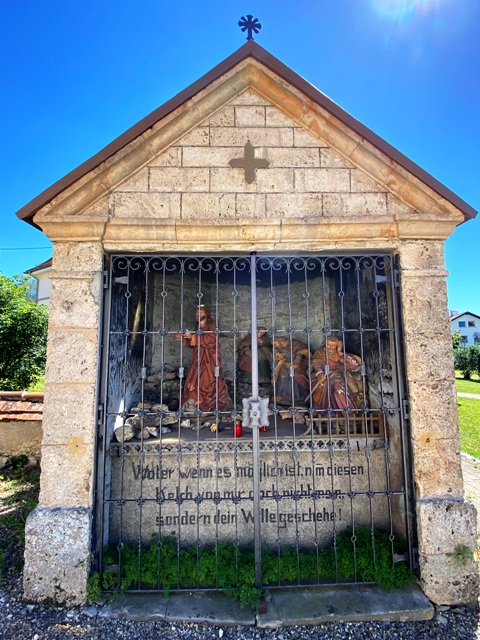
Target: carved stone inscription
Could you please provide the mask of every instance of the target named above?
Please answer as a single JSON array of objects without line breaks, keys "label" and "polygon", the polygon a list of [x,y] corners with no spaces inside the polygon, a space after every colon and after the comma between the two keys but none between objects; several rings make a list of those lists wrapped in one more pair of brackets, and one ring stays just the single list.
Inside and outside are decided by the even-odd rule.
[{"label": "carved stone inscription", "polygon": [[[112,490],[110,506],[110,541],[149,543],[153,535],[179,537],[181,544],[210,544],[218,540],[238,541],[243,544],[253,541],[254,502],[252,453],[202,453],[198,456],[161,453],[138,456],[112,457]],[[336,452],[331,460],[327,453],[298,452],[294,461],[291,451],[262,452],[260,467],[260,514],[262,541],[269,544],[292,545],[298,540],[300,545],[327,544],[335,534],[355,524],[366,524],[381,528],[389,528],[387,488],[384,450],[362,450],[349,454],[345,451]]]}]

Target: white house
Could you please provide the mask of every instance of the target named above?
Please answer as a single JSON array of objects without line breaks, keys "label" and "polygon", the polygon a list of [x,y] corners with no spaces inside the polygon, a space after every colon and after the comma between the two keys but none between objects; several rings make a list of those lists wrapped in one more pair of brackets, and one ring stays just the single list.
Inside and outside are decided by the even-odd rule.
[{"label": "white house", "polygon": [[26,271],[26,272],[37,280],[36,302],[39,304],[49,305],[50,301],[51,285],[50,275],[52,270],[52,257],[42,263]]},{"label": "white house", "polygon": [[451,333],[453,334],[458,330],[460,331],[462,344],[467,345],[472,345],[475,343],[480,343],[480,316],[467,311],[459,314],[455,314],[450,317],[451,325]]}]

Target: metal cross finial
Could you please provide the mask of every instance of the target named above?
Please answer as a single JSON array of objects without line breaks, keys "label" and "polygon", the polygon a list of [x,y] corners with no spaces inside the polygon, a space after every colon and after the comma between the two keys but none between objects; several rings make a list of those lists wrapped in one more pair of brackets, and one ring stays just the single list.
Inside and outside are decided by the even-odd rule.
[{"label": "metal cross finial", "polygon": [[249,14],[248,13],[246,17],[242,16],[238,24],[242,31],[244,32],[248,29],[247,41],[253,40],[252,31],[256,34],[259,32],[262,26],[257,18],[253,18],[253,16]]},{"label": "metal cross finial", "polygon": [[266,168],[270,165],[268,160],[255,157],[255,149],[248,140],[244,147],[244,158],[236,158],[229,161],[230,166],[236,168],[243,168],[245,171],[245,181],[250,184],[254,181],[256,176],[255,172],[256,168]]}]

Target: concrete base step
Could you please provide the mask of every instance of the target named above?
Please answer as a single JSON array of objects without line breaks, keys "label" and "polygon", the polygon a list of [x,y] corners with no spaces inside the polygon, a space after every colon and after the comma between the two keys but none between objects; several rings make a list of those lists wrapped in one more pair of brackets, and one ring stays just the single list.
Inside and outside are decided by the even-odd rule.
[{"label": "concrete base step", "polygon": [[284,589],[271,591],[265,598],[266,612],[256,613],[249,607],[242,609],[238,602],[230,600],[222,592],[206,592],[174,593],[167,597],[160,594],[128,594],[115,598],[103,607],[99,615],[108,618],[124,618],[143,621],[149,620],[217,625],[256,625],[260,628],[274,628],[293,625],[312,625],[329,622],[390,621],[408,621],[431,620],[434,615],[434,608],[417,585],[413,585],[404,590],[386,591],[377,587],[367,586],[326,588]]}]

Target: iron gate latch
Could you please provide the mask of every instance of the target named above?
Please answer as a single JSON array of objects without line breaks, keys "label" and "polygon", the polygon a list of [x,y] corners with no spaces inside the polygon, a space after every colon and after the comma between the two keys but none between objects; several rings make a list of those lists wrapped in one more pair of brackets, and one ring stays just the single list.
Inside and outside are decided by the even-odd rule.
[{"label": "iron gate latch", "polygon": [[243,410],[242,415],[242,421],[243,427],[249,427],[251,428],[268,425],[268,410],[269,398],[267,397],[255,399],[254,397],[242,399]]}]

